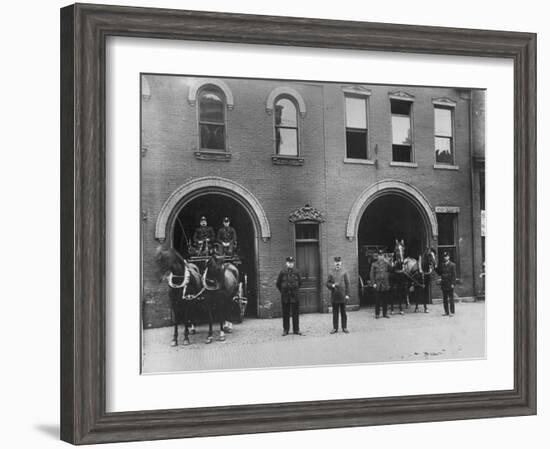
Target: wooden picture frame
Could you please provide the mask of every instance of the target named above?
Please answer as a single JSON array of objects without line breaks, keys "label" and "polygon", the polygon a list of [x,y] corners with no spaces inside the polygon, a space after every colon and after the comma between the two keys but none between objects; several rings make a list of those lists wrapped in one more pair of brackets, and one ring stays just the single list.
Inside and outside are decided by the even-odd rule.
[{"label": "wooden picture frame", "polygon": [[[83,444],[358,426],[526,415],[536,414],[536,34],[417,26],[142,8],[77,4],[61,9],[61,439],[74,444]],[[311,47],[509,58],[514,62],[514,234],[514,388],[510,390],[363,399],[337,400],[110,413],[106,413],[105,328],[106,295],[105,278],[106,189],[105,124],[105,50],[107,36],[120,36]]]}]

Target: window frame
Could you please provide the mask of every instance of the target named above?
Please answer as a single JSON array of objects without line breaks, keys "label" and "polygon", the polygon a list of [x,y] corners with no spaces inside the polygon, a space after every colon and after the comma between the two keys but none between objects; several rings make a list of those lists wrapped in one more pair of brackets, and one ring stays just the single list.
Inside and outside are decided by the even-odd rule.
[{"label": "window frame", "polygon": [[[415,140],[414,111],[414,97],[404,92],[398,92],[389,94],[389,104],[391,135],[391,160],[390,165],[401,166],[407,166],[416,167],[417,165],[416,161]],[[408,115],[400,114],[394,114],[392,111],[392,101],[397,101],[407,103],[409,104],[409,112],[408,116],[410,121],[411,138],[410,153],[410,161],[398,161],[394,160],[394,142],[393,144],[394,135],[393,116],[400,116],[404,117]]]},{"label": "window frame", "polygon": [[[214,84],[203,84],[198,90],[196,96],[196,105],[197,103],[196,112],[197,127],[198,133],[198,153],[218,153],[223,154],[229,152],[227,122],[227,117],[228,101],[225,92],[218,86]],[[223,140],[224,148],[222,149],[207,148],[202,146],[201,131],[201,124],[210,125],[221,126],[220,122],[201,121],[201,98],[205,92],[210,92],[217,95],[222,99],[223,105]]]},{"label": "window frame", "polygon": [[[434,134],[434,149],[433,153],[434,157],[434,165],[439,166],[443,166],[452,167],[456,166],[456,148],[455,115],[455,106],[452,104],[448,104],[441,102],[433,101],[433,109],[434,119],[433,123],[434,129],[433,136]],[[440,135],[436,133],[436,115],[435,113],[436,109],[446,110],[450,111],[451,117],[451,136]],[[451,162],[449,163],[445,162],[441,162],[437,160],[436,149],[436,145],[435,143],[437,138],[450,138]]]},{"label": "window frame", "polygon": [[[358,91],[344,90],[344,119],[345,141],[345,157],[344,161],[352,163],[354,162],[367,164],[372,161],[371,154],[371,143],[370,120],[370,99],[371,91]],[[349,128],[347,125],[347,98],[354,98],[364,100],[365,104],[366,121],[365,125],[366,137],[366,158],[349,157],[348,152],[347,137],[348,129],[355,130],[362,130],[362,128]]]},{"label": "window frame", "polygon": [[[297,159],[301,158],[301,114],[298,100],[295,97],[288,93],[281,93],[274,98],[272,103],[273,113],[273,122],[274,144],[274,157],[279,158]],[[286,129],[296,129],[296,154],[292,155],[286,154],[281,154],[278,152],[277,141],[277,131],[279,128]],[[296,117],[296,127],[283,126],[276,123],[277,118],[276,105],[281,99],[287,99],[294,105]]]},{"label": "window frame", "polygon": [[[438,256],[438,264],[441,258],[439,256],[441,250],[445,250],[445,248],[454,248],[455,254],[455,260],[450,260],[455,263],[456,269],[456,275],[458,280],[461,276],[460,263],[460,258],[459,231],[459,211],[448,211],[444,212],[436,212],[436,214],[438,225],[438,240],[437,244]],[[439,242],[439,236],[441,235],[439,227],[441,215],[448,215],[452,217],[453,237],[454,245],[441,245]]]}]

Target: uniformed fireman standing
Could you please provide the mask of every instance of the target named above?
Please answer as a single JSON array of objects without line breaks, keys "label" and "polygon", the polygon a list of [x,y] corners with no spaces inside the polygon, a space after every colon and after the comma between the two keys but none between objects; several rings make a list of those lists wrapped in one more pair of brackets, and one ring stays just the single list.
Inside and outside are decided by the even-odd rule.
[{"label": "uniformed fireman standing", "polygon": [[384,258],[382,250],[380,250],[372,256],[374,259],[370,269],[370,274],[369,278],[375,294],[375,318],[380,318],[380,309],[382,305],[383,317],[389,318],[387,312],[388,300],[388,296],[390,292],[389,276],[390,266],[389,262]]},{"label": "uniformed fireman standing", "polygon": [[297,335],[304,335],[300,332],[299,325],[299,304],[298,291],[301,285],[301,277],[294,265],[295,261],[294,257],[290,256],[286,258],[286,266],[279,274],[275,285],[281,294],[283,321],[283,336],[288,335],[290,326],[290,316],[292,313],[292,325],[293,333]]},{"label": "uniformed fireman standing", "polygon": [[237,234],[235,229],[230,225],[230,221],[229,217],[224,217],[223,222],[223,226],[218,230],[216,239],[221,249],[222,255],[233,256],[237,245]]},{"label": "uniformed fireman standing", "polygon": [[455,312],[454,297],[454,288],[456,284],[456,265],[450,259],[449,253],[446,250],[443,254],[444,262],[440,266],[436,268],[436,272],[441,276],[441,287],[442,291],[445,316],[453,316]]},{"label": "uniformed fireman standing", "polygon": [[333,328],[330,333],[333,334],[338,332],[339,314],[341,314],[341,319],[342,331],[348,334],[347,323],[346,305],[349,299],[350,283],[348,273],[343,269],[341,257],[338,256],[334,258],[334,267],[329,274],[326,285],[331,292],[331,298],[333,314]]},{"label": "uniformed fireman standing", "polygon": [[212,227],[208,226],[206,217],[202,216],[200,219],[200,226],[196,228],[194,233],[193,240],[194,245],[195,249],[197,255],[209,255],[211,247],[215,237]]}]

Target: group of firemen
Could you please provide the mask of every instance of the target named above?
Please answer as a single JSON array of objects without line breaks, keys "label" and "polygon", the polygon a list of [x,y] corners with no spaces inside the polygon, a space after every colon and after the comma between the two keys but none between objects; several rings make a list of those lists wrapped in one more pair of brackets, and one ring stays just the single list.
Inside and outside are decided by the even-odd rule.
[{"label": "group of firemen", "polygon": [[201,216],[199,226],[195,230],[189,252],[193,256],[207,256],[215,251],[220,255],[232,257],[234,255],[237,247],[237,234],[235,229],[231,225],[230,217],[223,217],[222,225],[215,235],[212,226],[208,226],[207,217]]},{"label": "group of firemen", "polygon": [[[283,321],[283,336],[288,335],[290,328],[290,317],[292,314],[292,329],[294,334],[303,335],[299,327],[299,303],[298,294],[301,284],[301,278],[298,269],[295,265],[294,257],[290,256],[286,258],[286,265],[279,274],[276,285],[281,294]],[[326,286],[331,293],[332,315],[332,329],[329,334],[336,334],[339,330],[340,321],[342,332],[349,333],[347,322],[346,306],[350,297],[350,283],[349,276],[343,265],[342,258],[337,255],[334,259],[334,266],[327,278]],[[383,317],[388,319],[387,308],[388,295],[390,290],[389,279],[390,267],[388,261],[377,254],[371,267],[370,276],[371,285],[375,295],[375,318],[380,318],[380,309],[383,308]],[[455,314],[454,289],[456,282],[456,265],[451,261],[449,252],[443,252],[443,264],[436,268],[436,272],[441,276],[441,286],[443,297],[444,315],[451,317]]]}]

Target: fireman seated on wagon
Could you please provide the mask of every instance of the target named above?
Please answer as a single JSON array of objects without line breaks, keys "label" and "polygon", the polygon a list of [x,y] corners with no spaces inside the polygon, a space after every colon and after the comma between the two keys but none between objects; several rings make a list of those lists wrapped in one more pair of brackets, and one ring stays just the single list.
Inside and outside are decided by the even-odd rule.
[{"label": "fireman seated on wagon", "polygon": [[230,225],[230,221],[229,217],[224,217],[223,222],[223,226],[218,230],[217,235],[217,241],[219,248],[220,255],[227,256],[231,257],[235,255],[237,244],[237,234],[235,229]]},{"label": "fireman seated on wagon", "polygon": [[202,216],[200,219],[200,226],[196,228],[193,236],[193,245],[189,251],[192,256],[209,256],[212,252],[215,237],[213,229],[211,226],[208,226],[206,217]]}]

